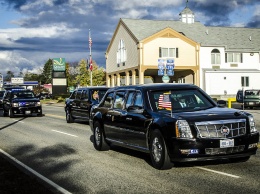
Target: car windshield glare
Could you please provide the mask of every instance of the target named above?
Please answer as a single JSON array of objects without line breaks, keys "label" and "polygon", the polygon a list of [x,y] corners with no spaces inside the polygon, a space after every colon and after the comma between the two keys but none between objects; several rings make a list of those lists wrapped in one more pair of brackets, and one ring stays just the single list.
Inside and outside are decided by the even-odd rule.
[{"label": "car windshield glare", "polygon": [[31,98],[35,97],[33,92],[15,92],[11,95],[13,95],[13,98]]},{"label": "car windshield glare", "polygon": [[158,111],[167,111],[171,112],[188,111],[194,111],[198,110],[211,108],[213,105],[200,91],[196,90],[172,90],[168,91],[162,90],[160,91],[152,91],[151,94],[151,104],[154,109]]}]

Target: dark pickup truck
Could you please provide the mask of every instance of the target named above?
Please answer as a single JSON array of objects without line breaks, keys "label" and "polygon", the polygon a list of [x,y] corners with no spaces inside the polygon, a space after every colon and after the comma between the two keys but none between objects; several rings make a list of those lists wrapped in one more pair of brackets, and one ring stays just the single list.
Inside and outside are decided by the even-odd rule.
[{"label": "dark pickup truck", "polygon": [[255,107],[260,107],[260,89],[251,89],[247,90],[240,90],[237,92],[236,101],[240,103],[243,103],[244,105],[245,110],[247,108],[253,109]]}]

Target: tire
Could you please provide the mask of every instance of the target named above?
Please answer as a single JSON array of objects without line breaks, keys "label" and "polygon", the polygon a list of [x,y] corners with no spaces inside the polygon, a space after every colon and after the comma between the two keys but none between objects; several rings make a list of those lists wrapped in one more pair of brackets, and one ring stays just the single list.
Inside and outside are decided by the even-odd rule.
[{"label": "tire", "polygon": [[249,160],[250,158],[250,156],[245,156],[247,157],[234,158],[230,158],[229,161],[233,163],[245,162]]},{"label": "tire", "polygon": [[67,123],[73,123],[74,122],[74,118],[73,120],[71,113],[67,108],[66,113],[66,119]]},{"label": "tire", "polygon": [[3,111],[3,115],[4,117],[8,116],[8,114],[4,109]]},{"label": "tire", "polygon": [[10,107],[9,112],[8,114],[10,118],[14,118],[14,115],[12,110],[11,109]]},{"label": "tire", "polygon": [[161,133],[159,130],[153,130],[155,131],[151,132],[149,149],[150,149],[150,155],[153,167],[157,168],[155,169],[163,170],[172,168],[173,164],[171,162],[170,158],[168,154],[167,148],[165,142]]},{"label": "tire", "polygon": [[93,131],[94,135],[94,139],[93,143],[96,150],[101,151],[105,151],[110,149],[110,147],[107,143],[104,138],[104,133],[99,122],[95,122],[94,125],[94,129]]}]

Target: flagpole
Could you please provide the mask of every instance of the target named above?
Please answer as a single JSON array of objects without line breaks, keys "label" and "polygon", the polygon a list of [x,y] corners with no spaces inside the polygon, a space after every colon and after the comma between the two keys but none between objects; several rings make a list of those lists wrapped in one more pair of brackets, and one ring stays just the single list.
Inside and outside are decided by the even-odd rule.
[{"label": "flagpole", "polygon": [[89,58],[90,57],[89,62],[90,64],[89,63],[90,75],[90,86],[92,86],[92,61],[91,50],[92,42],[90,28],[89,31],[89,44],[90,54]]}]

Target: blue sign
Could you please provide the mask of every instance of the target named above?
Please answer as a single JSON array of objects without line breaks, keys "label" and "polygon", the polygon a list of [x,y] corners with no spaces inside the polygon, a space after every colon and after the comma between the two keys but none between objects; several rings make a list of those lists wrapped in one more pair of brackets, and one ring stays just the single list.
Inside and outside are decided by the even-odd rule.
[{"label": "blue sign", "polygon": [[174,65],[172,64],[166,64],[166,69],[169,70],[173,70],[174,69]]},{"label": "blue sign", "polygon": [[164,69],[159,69],[158,72],[159,77],[160,75],[163,76],[164,74]]},{"label": "blue sign", "polygon": [[167,63],[175,64],[174,63],[174,59],[167,59]]},{"label": "blue sign", "polygon": [[173,70],[167,69],[167,75],[169,76],[173,76],[174,75],[174,71]]}]

